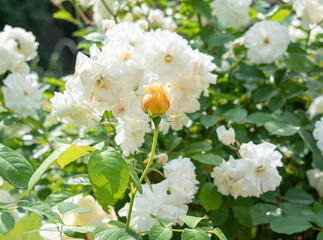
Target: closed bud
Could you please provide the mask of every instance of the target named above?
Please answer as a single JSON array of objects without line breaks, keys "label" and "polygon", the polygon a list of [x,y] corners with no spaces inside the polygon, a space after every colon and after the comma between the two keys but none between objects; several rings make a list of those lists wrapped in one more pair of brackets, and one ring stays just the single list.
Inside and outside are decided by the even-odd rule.
[{"label": "closed bud", "polygon": [[159,154],[157,157],[157,161],[158,163],[163,165],[167,163],[168,159],[168,155],[165,153],[161,153],[163,154]]},{"label": "closed bud", "polygon": [[149,112],[154,115],[160,115],[165,114],[168,110],[170,106],[170,102],[166,94],[166,90],[165,89],[162,85],[157,83],[153,83],[153,84],[145,86],[144,89],[145,94],[142,99],[142,108],[145,113],[149,113]]}]

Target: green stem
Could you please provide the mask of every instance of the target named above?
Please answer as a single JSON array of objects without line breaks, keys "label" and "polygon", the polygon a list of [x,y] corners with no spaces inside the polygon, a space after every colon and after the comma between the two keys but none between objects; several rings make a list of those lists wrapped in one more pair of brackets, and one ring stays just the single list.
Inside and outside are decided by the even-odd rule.
[{"label": "green stem", "polygon": [[[161,119],[158,115],[156,118],[155,116],[152,120],[154,124],[154,134],[152,146],[149,159],[145,169],[140,179],[140,183],[141,183],[148,173],[151,165],[153,161],[157,143],[158,135],[159,124],[161,120]],[[135,197],[136,194],[138,189],[136,187],[133,192],[132,190],[131,192],[131,196],[130,200],[129,207],[126,224],[126,229],[129,229],[132,211],[133,206]]]},{"label": "green stem", "polygon": [[113,17],[116,24],[118,23],[117,18],[117,14],[114,14],[113,12],[109,7],[104,0],[101,0],[102,3],[106,9]]}]

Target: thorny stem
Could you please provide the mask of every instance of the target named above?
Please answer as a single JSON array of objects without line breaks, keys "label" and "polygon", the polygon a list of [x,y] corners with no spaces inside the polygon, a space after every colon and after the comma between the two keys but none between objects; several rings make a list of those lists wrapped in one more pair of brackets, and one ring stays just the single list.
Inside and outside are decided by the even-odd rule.
[{"label": "thorny stem", "polygon": [[[161,120],[162,119],[158,116],[152,119],[152,120],[154,124],[154,134],[152,146],[150,156],[148,162],[144,171],[141,177],[140,178],[140,184],[146,176],[149,171],[151,165],[154,158],[155,151],[157,143],[158,135],[159,124]],[[137,187],[133,190],[135,191],[131,191],[131,196],[130,200],[129,207],[126,224],[126,229],[129,229],[132,211],[133,206],[134,202],[135,196],[138,190]]]}]

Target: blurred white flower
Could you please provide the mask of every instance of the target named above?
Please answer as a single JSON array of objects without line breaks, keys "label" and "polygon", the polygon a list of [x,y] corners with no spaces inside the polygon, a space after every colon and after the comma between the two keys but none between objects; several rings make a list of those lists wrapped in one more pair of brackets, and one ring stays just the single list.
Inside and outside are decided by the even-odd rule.
[{"label": "blurred white flower", "polygon": [[315,127],[313,133],[313,137],[314,135],[315,140],[317,140],[317,146],[321,151],[323,155],[323,116],[320,120],[315,122]]},{"label": "blurred white flower", "polygon": [[3,186],[4,182],[4,180],[1,176],[0,178],[0,187]]},{"label": "blurred white flower", "polygon": [[242,191],[241,186],[242,178],[237,176],[236,170],[237,166],[237,162],[231,155],[229,159],[230,160],[226,161],[223,160],[221,164],[213,169],[213,173],[212,171],[211,176],[214,180],[214,183],[217,187],[218,191],[224,195],[231,195],[235,198],[239,197],[237,196],[247,197],[248,195],[246,192]]},{"label": "blurred white flower", "polygon": [[108,29],[112,29],[115,25],[116,24],[114,20],[112,20],[106,19],[102,21],[102,26],[104,31],[107,31]]},{"label": "blurred white flower", "polygon": [[17,43],[15,51],[23,55],[26,61],[29,61],[37,56],[37,49],[39,44],[36,41],[35,37],[31,32],[27,32],[27,31],[23,29],[18,27],[12,28],[11,26],[7,25],[4,28],[3,32],[0,34],[4,34],[8,40],[8,41],[13,40]]},{"label": "blurred white flower", "polygon": [[213,12],[213,14],[216,15],[216,16],[220,23],[224,28],[232,28],[236,29],[247,24],[249,21],[249,15],[251,0],[216,0],[212,2]]},{"label": "blurred white flower", "polygon": [[149,124],[145,121],[138,119],[130,118],[126,118],[122,120],[119,120],[120,124],[116,127],[116,133],[115,141],[122,149],[125,155],[129,155],[135,153],[142,144],[143,144],[144,140],[145,133],[149,132],[150,128]]},{"label": "blurred white flower", "polygon": [[[91,211],[88,213],[71,213],[61,216],[63,221],[65,225],[72,226],[91,226],[104,227],[107,231],[107,223],[112,220],[117,220],[116,213],[112,207],[109,208],[109,213],[104,212],[102,208],[99,204],[93,197],[89,195],[83,198],[80,194],[73,197],[64,201],[65,202],[71,202],[78,205],[80,207],[89,209]],[[40,231],[40,235],[46,240],[60,240],[61,238],[60,233],[56,231]],[[61,225],[51,224],[45,224],[40,228],[43,229],[50,228],[61,227]],[[95,236],[95,233],[89,233],[86,235],[88,240],[94,240]],[[73,239],[64,235],[62,239]]]},{"label": "blurred white flower", "polygon": [[172,194],[175,193],[181,195],[185,199],[186,203],[190,203],[194,197],[198,189],[197,184],[200,183],[196,180],[195,167],[189,158],[184,158],[180,156],[179,158],[170,161],[163,166],[165,176],[169,182],[170,186],[170,190]]},{"label": "blurred white flower", "polygon": [[262,21],[256,23],[246,32],[245,37],[245,45],[248,49],[247,56],[250,62],[256,64],[269,64],[277,60],[282,57],[286,50],[289,44],[289,37],[287,32],[285,28],[275,21]]},{"label": "blurred white flower", "polygon": [[263,193],[269,191],[274,191],[279,185],[282,179],[277,170],[277,167],[281,167],[283,165],[281,161],[282,155],[277,151],[275,151],[276,146],[267,142],[257,145],[252,142],[242,145],[238,153],[241,155],[241,159],[235,159],[230,156],[229,161],[223,161],[220,166],[214,168],[213,172],[211,175],[214,179],[214,183],[218,188],[219,192],[225,195],[232,195],[235,199],[239,196],[245,197],[250,196],[258,197]]},{"label": "blurred white flower", "polygon": [[321,198],[323,198],[323,171],[322,171],[318,169],[311,169],[306,171],[306,174],[309,181],[310,186],[316,189],[316,190]]},{"label": "blurred white flower", "polygon": [[[150,216],[153,215],[159,218],[171,221],[175,223],[181,223],[179,216],[186,214],[188,209],[184,198],[177,194],[167,194],[169,183],[167,179],[157,184],[152,184],[151,187],[147,184],[143,185],[143,194],[137,193],[134,201],[130,226],[137,231],[148,231],[150,227],[158,223],[157,219]],[[127,216],[129,207],[129,202],[123,208],[119,210],[118,214],[121,216]]]},{"label": "blurred white flower", "polygon": [[219,141],[223,143],[225,145],[233,145],[235,141],[235,132],[233,128],[229,128],[227,131],[226,128],[222,125],[216,129],[216,130]]},{"label": "blurred white flower", "polygon": [[316,115],[318,114],[322,114],[323,112],[323,96],[320,96],[314,99],[309,107],[308,111],[310,115],[310,118],[312,118]]},{"label": "blurred white flower", "polygon": [[13,109],[17,113],[24,117],[35,114],[37,109],[40,108],[42,101],[42,95],[45,89],[40,89],[37,81],[39,76],[35,73],[25,75],[17,73],[11,73],[5,78],[3,82],[5,86],[3,87],[3,91],[6,107]]},{"label": "blurred white flower", "polygon": [[242,159],[238,160],[237,167],[239,168],[240,176],[244,173],[243,181],[241,185],[242,190],[247,191],[249,196],[254,196],[259,197],[260,194],[269,191],[274,191],[279,185],[282,179],[278,172],[277,167],[282,167],[283,165],[281,161],[282,156],[279,152],[275,150],[276,146],[270,143],[265,142],[257,145],[250,141],[249,143],[241,145],[239,152]]},{"label": "blurred white flower", "polygon": [[309,29],[311,26],[313,24],[322,22],[323,18],[323,0],[296,0],[293,4],[293,8],[296,12],[297,16],[301,18],[302,22],[302,27],[305,29]]},{"label": "blurred white flower", "polygon": [[102,30],[102,21],[106,19],[113,19],[113,14],[114,16],[117,12],[120,6],[118,1],[114,0],[103,0],[105,1],[99,0],[93,0],[93,18],[96,25]]}]

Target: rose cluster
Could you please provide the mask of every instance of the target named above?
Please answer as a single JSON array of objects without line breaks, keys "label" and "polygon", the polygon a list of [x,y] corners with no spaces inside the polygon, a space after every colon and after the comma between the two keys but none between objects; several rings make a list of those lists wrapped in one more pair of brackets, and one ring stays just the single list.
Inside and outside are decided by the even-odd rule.
[{"label": "rose cluster", "polygon": [[[176,223],[183,224],[179,218],[182,215],[186,215],[188,208],[187,204],[191,202],[198,189],[197,187],[198,181],[196,180],[195,167],[189,158],[184,158],[180,157],[175,159],[164,165],[164,172],[166,179],[159,183],[150,186],[147,184],[143,185],[143,193],[136,195],[134,202],[130,226],[137,231],[146,231],[155,224],[158,224],[158,220],[150,215],[163,219],[168,220],[176,224]],[[127,216],[129,208],[129,203],[128,203],[118,212],[120,216]]]},{"label": "rose cluster", "polygon": [[126,155],[133,154],[143,144],[145,132],[150,132],[149,119],[141,108],[141,98],[144,92],[144,86],[156,82],[164,86],[167,95],[170,101],[170,107],[168,114],[176,116],[171,123],[161,122],[161,128],[165,133],[171,128],[177,131],[190,122],[186,114],[194,112],[200,108],[198,99],[202,92],[207,93],[207,89],[211,83],[216,83],[216,75],[211,73],[216,66],[212,63],[213,58],[196,50],[193,50],[186,40],[177,34],[166,30],[153,30],[145,33],[138,25],[131,23],[121,23],[114,26],[106,32],[106,40],[101,50],[94,44],[90,49],[90,58],[79,52],[77,59],[74,77],[67,81],[65,93],[56,93],[52,101],[54,107],[53,112],[58,118],[69,124],[84,125],[90,127],[99,121],[105,111],[111,111],[118,120],[117,133],[115,140]]},{"label": "rose cluster", "polygon": [[214,184],[218,187],[218,191],[224,195],[232,195],[235,199],[239,196],[245,197],[252,196],[258,197],[263,193],[269,191],[274,191],[279,186],[282,179],[276,167],[282,167],[283,163],[281,162],[282,154],[275,150],[276,146],[270,143],[254,144],[252,141],[246,144],[242,144],[239,153],[239,159],[234,159],[231,155],[228,161],[223,161],[219,166],[215,167],[211,175],[214,179]]}]

